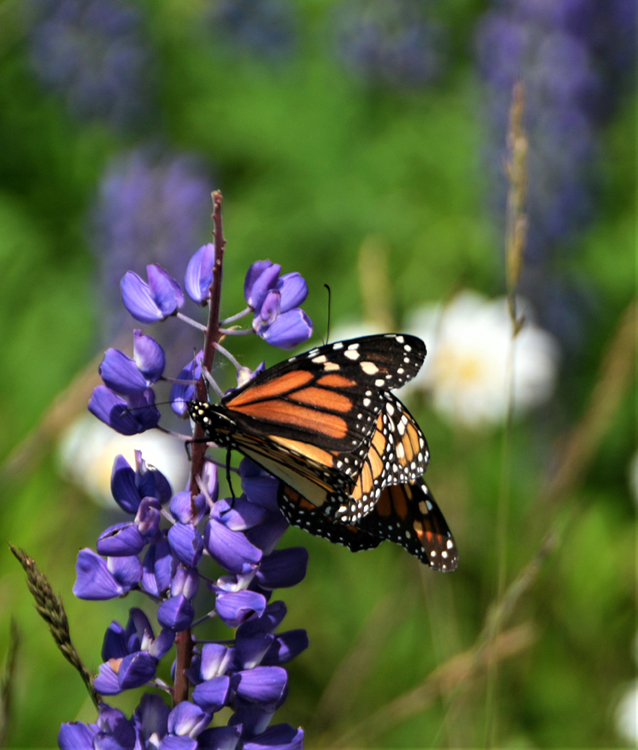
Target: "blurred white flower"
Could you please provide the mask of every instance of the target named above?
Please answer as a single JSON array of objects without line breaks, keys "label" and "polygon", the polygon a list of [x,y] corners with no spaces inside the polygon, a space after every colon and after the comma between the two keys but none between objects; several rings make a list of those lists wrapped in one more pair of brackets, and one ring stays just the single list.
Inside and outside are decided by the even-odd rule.
[{"label": "blurred white flower", "polygon": [[638,743],[638,679],[629,688],[621,699],[616,710],[616,728],[619,735],[627,741],[630,745],[635,747]]},{"label": "blurred white flower", "polygon": [[110,490],[110,482],[113,463],[116,456],[120,454],[126,458],[131,466],[135,468],[134,450],[141,450],[144,460],[158,469],[166,476],[175,492],[184,489],[188,476],[188,464],[184,448],[177,440],[156,430],[151,430],[138,435],[124,436],[117,433],[91,415],[87,414],[77,419],[63,435],[59,447],[59,457],[62,474],[81,488],[100,505],[113,508],[117,507]]},{"label": "blurred white flower", "polygon": [[[509,362],[513,362],[514,402],[516,412],[522,412],[540,405],[552,395],[557,375],[559,354],[556,342],[550,334],[534,325],[522,300],[519,306],[525,318],[523,328],[512,344],[512,325],[505,298],[490,300],[475,292],[467,290],[460,293],[446,306],[428,305],[413,312],[405,330],[424,339],[428,352],[424,366],[411,385],[431,392],[434,407],[453,422],[474,428],[502,422],[507,412],[508,404]],[[512,345],[514,349],[512,360],[510,354]]]}]

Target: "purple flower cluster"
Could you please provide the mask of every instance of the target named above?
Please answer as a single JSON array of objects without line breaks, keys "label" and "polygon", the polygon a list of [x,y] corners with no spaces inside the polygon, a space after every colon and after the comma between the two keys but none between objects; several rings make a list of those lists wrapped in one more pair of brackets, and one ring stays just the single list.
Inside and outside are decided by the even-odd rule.
[{"label": "purple flower cluster", "polygon": [[337,54],[347,69],[357,76],[371,83],[407,88],[423,87],[437,79],[441,74],[443,66],[443,35],[441,27],[423,15],[422,4],[413,0],[349,0],[338,8],[336,18],[336,42]]},{"label": "purple flower cluster", "polygon": [[253,330],[270,344],[285,349],[290,349],[309,338],[312,332],[312,325],[306,313],[298,307],[306,298],[308,291],[306,281],[297,273],[290,273],[280,276],[281,266],[268,260],[256,262],[252,265],[245,279],[244,294],[250,308],[254,313]]},{"label": "purple flower cluster", "polygon": [[[125,319],[119,298],[119,281],[135,259],[135,270],[142,271],[145,265],[157,260],[162,266],[179,268],[182,261],[205,236],[210,224],[210,197],[212,186],[203,166],[193,157],[185,155],[166,155],[147,148],[135,150],[125,157],[117,157],[108,167],[100,183],[97,203],[94,209],[90,239],[96,253],[99,272],[98,280],[102,299],[101,318],[106,321],[105,339],[110,340],[122,327]],[[192,351],[192,342],[188,338],[183,351]]]},{"label": "purple flower cluster", "polygon": [[488,158],[495,188],[491,193],[498,216],[504,217],[507,186],[503,168],[508,120],[514,83],[523,81],[525,93],[525,126],[529,140],[527,213],[529,221],[524,271],[520,289],[535,305],[541,321],[567,343],[578,334],[578,317],[584,306],[583,290],[556,277],[550,270],[557,253],[573,245],[580,231],[591,218],[594,206],[593,166],[600,147],[597,141],[597,129],[612,107],[613,92],[618,93],[621,79],[632,76],[635,32],[635,0],[611,0],[603,4],[596,0],[507,0],[486,14],[479,25],[477,35],[478,64],[485,83],[486,109],[491,131]]},{"label": "purple flower cluster", "polygon": [[[219,498],[217,466],[202,454],[201,470],[193,474],[188,487],[175,492],[160,470],[147,464],[138,450],[134,468],[120,455],[114,462],[111,480],[112,496],[129,518],[106,529],[97,539],[96,552],[85,548],[78,553],[74,594],[86,600],[106,600],[136,592],[154,604],[157,629],[143,610],[132,607],[127,625],[113,621],[104,635],[101,666],[93,684],[100,696],[115,695],[129,689],[149,686],[176,697],[175,689],[157,676],[158,663],[178,644],[178,660],[172,668],[176,686],[180,677],[189,684],[172,710],[156,695],[145,694],[131,719],[102,703],[96,724],[64,723],[58,736],[60,748],[201,748],[301,748],[304,733],[285,724],[268,727],[275,710],[287,699],[288,677],[282,665],[308,647],[306,630],[277,631],[287,611],[283,602],[270,600],[275,589],[294,586],[305,577],[308,559],[306,548],[275,549],[288,525],[277,504],[278,482],[245,458],[238,469],[243,493],[235,499]],[[161,429],[154,388],[168,382],[180,416],[202,382],[203,351],[181,369],[177,378],[168,378],[165,352],[155,339],[136,328],[132,358],[117,349],[108,349],[99,370],[104,383],[95,389],[89,404],[90,412],[122,434],[132,435],[157,426]],[[124,306],[140,323],[151,324],[175,317],[202,329],[181,312],[187,296],[198,305],[211,304],[215,247],[211,244],[199,248],[188,264],[184,289],[158,265],[147,266],[146,281],[130,270],[122,277],[121,290]],[[249,269],[245,283],[246,297],[255,319],[251,330],[270,343],[287,348],[308,338],[313,327],[298,306],[307,294],[306,282],[297,274],[280,275],[281,266],[260,260]],[[234,637],[223,641],[191,640],[191,630],[213,618],[236,630]],[[213,726],[216,714],[225,706],[233,711],[227,726]],[[179,661],[179,648],[185,637],[191,649],[186,663]],[[247,371],[220,347],[238,368],[238,378],[247,378]]]},{"label": "purple flower cluster", "polygon": [[285,57],[292,51],[295,41],[297,22],[294,5],[286,0],[221,0],[213,4],[210,16],[210,24],[215,34],[217,43],[230,52],[246,51],[262,58],[274,60]]},{"label": "purple flower cluster", "polygon": [[143,40],[141,12],[137,5],[121,0],[31,0],[34,19],[30,35],[32,64],[36,74],[43,84],[64,97],[72,114],[84,120],[102,119],[118,129],[137,127],[149,114],[152,82],[149,78],[151,67],[151,55]]}]

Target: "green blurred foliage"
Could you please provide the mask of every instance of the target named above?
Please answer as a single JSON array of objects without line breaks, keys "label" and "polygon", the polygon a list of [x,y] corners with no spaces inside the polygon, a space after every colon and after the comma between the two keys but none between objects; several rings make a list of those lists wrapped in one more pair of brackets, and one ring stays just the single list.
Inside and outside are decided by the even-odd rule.
[{"label": "green blurred foliage", "polygon": [[[252,260],[267,257],[307,277],[311,291],[306,307],[320,333],[325,328],[326,300],[322,284],[331,284],[333,320],[359,320],[364,314],[357,264],[361,243],[372,235],[388,246],[389,304],[399,328],[405,313],[422,302],[448,299],[458,288],[471,287],[493,295],[502,294],[501,241],[486,210],[480,89],[472,65],[472,32],[485,3],[474,0],[438,4],[435,14],[450,29],[449,67],[441,81],[426,91],[409,93],[365,88],[347,76],[332,58],[327,30],[331,2],[296,3],[302,19],[302,40],[291,59],[272,66],[255,57],[219,53],[199,21],[204,3],[146,2],[150,37],[158,55],[161,108],[154,137],[174,149],[198,153],[213,166],[225,196],[224,216],[227,246],[223,311],[230,315],[241,307],[243,274]],[[628,100],[603,134],[598,214],[566,265],[583,273],[595,291],[598,307],[583,354],[564,374],[559,394],[549,408],[516,423],[509,438],[509,508],[506,579],[509,583],[535,555],[547,530],[557,523],[560,542],[544,562],[539,579],[523,596],[506,626],[532,622],[536,640],[499,665],[492,713],[500,747],[612,746],[618,743],[613,721],[614,699],[635,668],[629,650],[634,633],[635,509],[628,491],[627,470],[634,447],[635,413],[632,393],[624,395],[580,484],[558,508],[540,494],[564,438],[579,420],[595,391],[602,355],[635,288],[633,106]],[[11,469],[11,454],[41,422],[53,400],[96,353],[95,271],[88,217],[107,159],[136,144],[101,125],[75,123],[59,100],[43,92],[28,70],[26,33],[16,4],[3,0],[0,58],[0,355],[4,376],[0,382],[1,453],[5,460],[0,513],[1,537],[27,549],[65,601],[75,643],[90,669],[98,668],[103,630],[113,618],[124,622],[133,600],[97,603],[76,601],[71,593],[77,549],[91,545],[112,518],[59,476],[54,441],[39,432],[18,471]],[[280,592],[289,609],[286,628],[307,627],[312,647],[290,665],[290,696],[277,718],[306,727],[308,747],[325,746],[425,680],[433,670],[474,645],[496,594],[497,562],[496,528],[502,482],[502,432],[465,433],[442,421],[424,399],[412,404],[433,451],[429,477],[457,539],[462,564],[452,576],[435,575],[389,544],[357,556],[291,528],[284,545],[306,544],[310,552],[309,576],[296,590]],[[7,550],[0,557],[0,657],[4,656],[12,616],[21,634],[9,744],[16,747],[52,747],[60,722],[94,717],[82,683],[58,652],[33,608],[19,566]],[[454,747],[482,745],[485,736],[487,680],[481,670],[403,720],[372,737],[354,735],[353,745],[375,747]],[[343,696],[317,719],[317,709],[344,659],[355,659],[343,678]],[[235,349],[247,364],[273,363],[282,355],[242,338]],[[131,711],[136,694],[117,697],[112,703]],[[211,623],[204,636],[224,636]]]}]

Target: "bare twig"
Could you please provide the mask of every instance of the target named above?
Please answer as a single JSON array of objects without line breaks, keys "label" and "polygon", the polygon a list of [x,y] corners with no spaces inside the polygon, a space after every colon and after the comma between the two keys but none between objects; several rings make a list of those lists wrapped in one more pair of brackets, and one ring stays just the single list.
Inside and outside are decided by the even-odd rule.
[{"label": "bare twig", "polygon": [[61,598],[55,595],[48,580],[39,570],[34,560],[27,555],[22,549],[9,545],[12,552],[27,574],[27,585],[35,601],[37,611],[47,624],[55,642],[62,653],[65,657],[79,673],[87,688],[92,700],[97,708],[100,697],[92,685],[90,673],[83,663],[71,640],[68,621]]}]

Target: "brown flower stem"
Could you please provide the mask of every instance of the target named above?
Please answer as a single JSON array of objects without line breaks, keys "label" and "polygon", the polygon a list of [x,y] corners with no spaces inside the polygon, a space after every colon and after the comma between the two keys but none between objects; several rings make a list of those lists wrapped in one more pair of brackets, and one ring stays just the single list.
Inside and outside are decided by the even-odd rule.
[{"label": "brown flower stem", "polygon": [[[222,220],[222,195],[220,191],[214,191],[212,195],[214,211],[212,215],[214,226],[213,238],[215,249],[215,257],[209,299],[209,316],[203,352],[202,370],[211,372],[215,355],[215,345],[221,336],[219,328],[223,256],[225,247]],[[189,683],[185,673],[190,668],[193,649],[193,642],[190,628],[177,634],[176,639],[177,660],[176,664],[175,683],[173,689],[173,705],[189,699]],[[196,425],[193,437],[191,459],[190,491],[192,498],[200,492],[198,480],[203,471],[206,449],[205,435],[201,425]],[[197,400],[207,401],[207,389],[203,372],[196,384]]]}]

